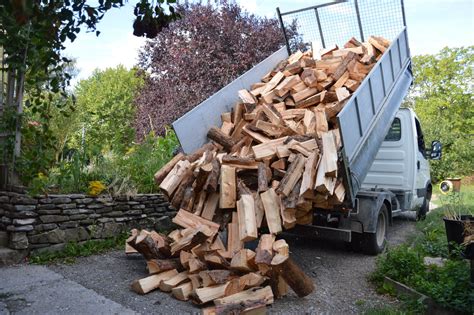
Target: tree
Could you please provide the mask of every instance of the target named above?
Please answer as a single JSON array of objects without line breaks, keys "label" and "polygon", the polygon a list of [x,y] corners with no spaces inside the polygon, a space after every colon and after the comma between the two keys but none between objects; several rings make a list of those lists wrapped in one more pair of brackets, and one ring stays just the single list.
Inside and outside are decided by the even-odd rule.
[{"label": "tree", "polygon": [[456,176],[471,175],[474,171],[474,115],[473,96],[474,78],[473,74],[474,60],[474,46],[463,48],[444,48],[439,53],[432,55],[413,56],[414,83],[408,98],[408,105],[414,109],[420,119],[428,143],[433,140],[440,140],[443,145],[443,157],[441,161],[432,161],[432,175],[435,180],[441,180],[449,176]]},{"label": "tree", "polygon": [[[101,0],[97,1],[77,0],[5,0],[0,4],[1,37],[0,35],[1,87],[0,98],[2,110],[0,114],[0,153],[2,160],[0,166],[0,186],[8,181],[7,177],[14,178],[13,167],[21,152],[21,126],[23,107],[23,94],[25,84],[35,87],[29,91],[29,106],[33,112],[47,117],[49,110],[49,103],[44,99],[46,90],[55,93],[61,93],[67,98],[66,88],[69,84],[71,77],[62,69],[70,60],[62,55],[66,40],[74,41],[82,27],[100,34],[96,29],[97,24],[109,9],[123,6],[124,0]],[[153,37],[164,27],[179,17],[173,6],[176,0],[139,0],[135,7],[134,35]],[[48,121],[43,124],[43,130],[48,131]]]},{"label": "tree", "polygon": [[[198,3],[192,4],[187,3],[180,8],[182,18],[171,25],[146,44],[140,53],[139,64],[142,70],[149,74],[143,88],[138,95],[136,102],[138,109],[136,123],[137,135],[140,140],[152,130],[162,135],[166,125],[170,125],[175,120],[257,63],[264,59],[284,45],[284,39],[277,19],[260,18],[243,11],[237,4],[225,2],[215,5]],[[294,27],[290,29],[291,34],[295,34]]]},{"label": "tree", "polygon": [[130,146],[135,137],[135,132],[133,128],[133,123],[135,115],[135,108],[133,102],[136,92],[143,82],[142,78],[138,77],[135,70],[128,70],[121,65],[114,68],[109,68],[105,70],[95,70],[93,74],[88,78],[79,82],[75,91],[77,101],[76,105],[79,129],[74,136],[76,148],[81,146],[82,139],[82,128],[84,128],[86,149],[92,154],[97,154],[105,150],[112,150],[122,154]]}]

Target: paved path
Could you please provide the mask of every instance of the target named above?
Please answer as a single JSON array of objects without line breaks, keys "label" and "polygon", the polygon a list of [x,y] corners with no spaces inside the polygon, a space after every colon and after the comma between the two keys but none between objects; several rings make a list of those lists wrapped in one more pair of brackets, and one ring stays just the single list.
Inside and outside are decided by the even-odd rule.
[{"label": "paved path", "polygon": [[95,314],[136,314],[136,312],[109,299],[101,295],[90,289],[88,289],[74,281],[68,279],[44,266],[28,265],[14,266],[0,269],[0,314]]}]

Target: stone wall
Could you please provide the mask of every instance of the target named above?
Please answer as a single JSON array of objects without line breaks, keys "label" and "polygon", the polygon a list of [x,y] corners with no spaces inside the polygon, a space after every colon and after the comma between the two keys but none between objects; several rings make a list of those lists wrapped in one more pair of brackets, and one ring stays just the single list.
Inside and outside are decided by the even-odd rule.
[{"label": "stone wall", "polygon": [[174,211],[168,208],[168,204],[160,194],[144,194],[128,197],[93,197],[81,194],[40,196],[34,197],[14,192],[8,192],[0,191],[0,230],[6,230],[9,236],[9,247],[13,249],[40,251],[61,249],[69,242],[79,242],[89,240],[109,238],[135,227],[164,230],[172,227],[171,218],[175,215]]}]

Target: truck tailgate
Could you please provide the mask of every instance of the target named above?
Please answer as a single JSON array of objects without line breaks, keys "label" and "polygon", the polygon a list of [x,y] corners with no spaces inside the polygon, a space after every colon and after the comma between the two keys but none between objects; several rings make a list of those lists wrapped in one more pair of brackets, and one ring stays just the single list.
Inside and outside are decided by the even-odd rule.
[{"label": "truck tailgate", "polygon": [[411,63],[406,27],[404,28],[380,59],[352,96],[342,111],[338,114],[338,118],[343,146],[341,151],[344,165],[346,189],[353,201],[359,190],[389,129],[397,111],[401,104],[412,82]]}]

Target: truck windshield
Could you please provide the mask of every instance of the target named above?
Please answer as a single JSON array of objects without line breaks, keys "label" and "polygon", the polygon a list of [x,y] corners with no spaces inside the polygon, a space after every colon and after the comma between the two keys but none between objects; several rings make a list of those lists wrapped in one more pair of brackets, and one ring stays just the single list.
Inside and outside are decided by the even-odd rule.
[{"label": "truck windshield", "polygon": [[395,118],[384,140],[385,141],[399,141],[401,138],[401,123],[399,118]]}]

